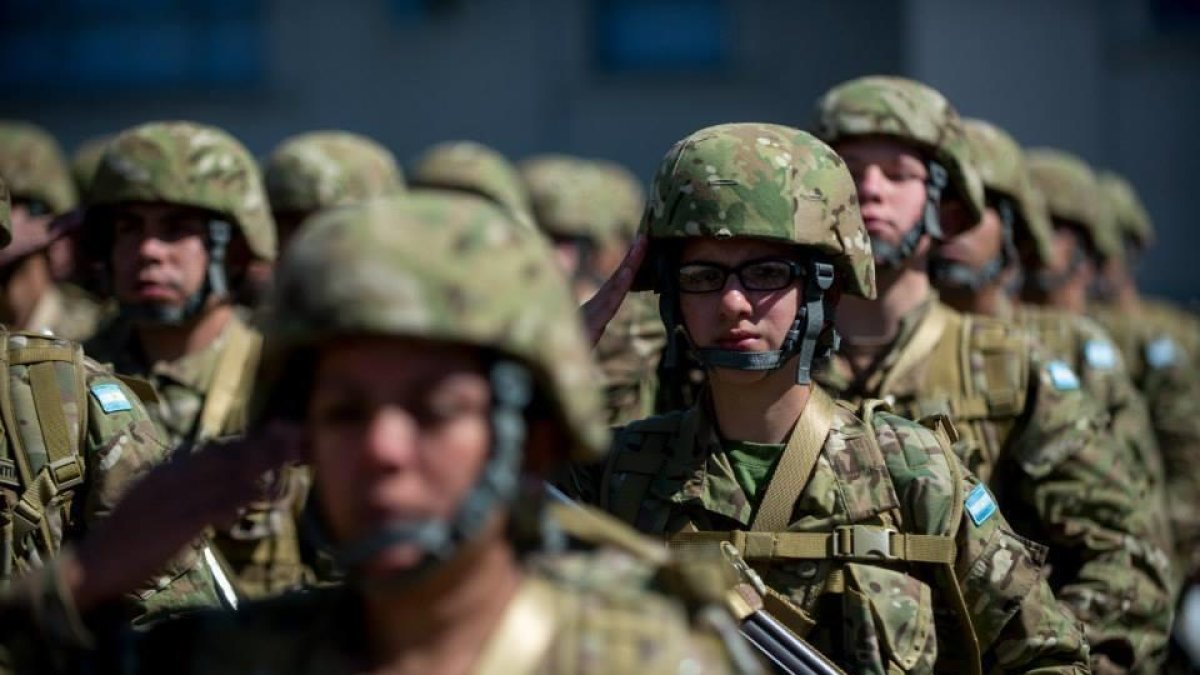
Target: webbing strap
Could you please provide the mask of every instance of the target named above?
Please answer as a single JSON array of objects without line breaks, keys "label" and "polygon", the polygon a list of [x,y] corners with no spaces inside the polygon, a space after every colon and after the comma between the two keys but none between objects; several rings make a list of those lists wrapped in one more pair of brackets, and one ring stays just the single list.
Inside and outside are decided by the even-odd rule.
[{"label": "webbing strap", "polygon": [[540,672],[540,667],[557,631],[556,607],[559,603],[554,590],[547,582],[535,577],[530,577],[525,580],[506,610],[500,624],[485,644],[474,672],[480,675],[522,675]]},{"label": "webbing strap", "polygon": [[806,560],[893,561],[950,565],[956,560],[957,549],[956,540],[952,536],[902,533],[890,528],[874,525],[850,525],[836,527],[833,532],[808,533],[794,532],[714,531],[682,532],[672,535],[668,543],[674,549],[696,546],[712,547],[726,541],[732,544],[746,560]]},{"label": "webbing strap", "polygon": [[235,406],[242,383],[255,365],[254,361],[261,346],[261,338],[235,318],[229,325],[228,341],[217,364],[215,375],[205,399],[199,418],[194,440],[199,443],[220,436],[230,413]]},{"label": "webbing strap", "polygon": [[74,349],[65,346],[43,345],[34,347],[15,348],[10,350],[8,360],[11,365],[23,365],[57,361],[68,362],[74,362]]},{"label": "webbing strap", "polygon": [[949,312],[936,298],[932,303],[927,316],[921,322],[896,361],[885,376],[878,389],[879,395],[885,395],[893,392],[895,381],[909,370],[925,360],[938,344],[950,318]]},{"label": "webbing strap", "polygon": [[796,424],[752,521],[751,529],[760,532],[782,532],[788,528],[795,502],[809,480],[832,424],[835,407],[833,399],[815,384],[810,390],[810,396]]},{"label": "webbing strap", "polygon": [[[50,472],[59,491],[81,483],[84,475],[77,459],[74,442],[75,437],[68,428],[54,362],[42,362],[29,366],[28,371],[34,406],[42,432]],[[72,377],[72,389],[75,382]]]}]

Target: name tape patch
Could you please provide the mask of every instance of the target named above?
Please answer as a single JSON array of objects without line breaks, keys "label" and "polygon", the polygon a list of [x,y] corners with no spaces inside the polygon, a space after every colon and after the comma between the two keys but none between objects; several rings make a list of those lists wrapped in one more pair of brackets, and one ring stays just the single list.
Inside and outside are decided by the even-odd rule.
[{"label": "name tape patch", "polygon": [[1146,359],[1149,365],[1157,370],[1171,365],[1176,361],[1177,355],[1176,345],[1170,337],[1162,337],[1154,340],[1145,347]]},{"label": "name tape patch", "polygon": [[1079,379],[1071,368],[1065,362],[1059,361],[1053,361],[1047,365],[1047,371],[1049,375],[1053,386],[1060,391],[1070,391],[1079,389],[1080,385]]},{"label": "name tape patch", "polygon": [[1117,354],[1113,345],[1105,340],[1089,340],[1085,345],[1085,357],[1089,365],[1093,368],[1100,370],[1110,370],[1116,367],[1117,363]]},{"label": "name tape patch", "polygon": [[965,500],[965,507],[968,514],[976,526],[980,526],[996,513],[997,505],[988,491],[983,484],[977,484]]},{"label": "name tape patch", "polygon": [[128,411],[132,409],[132,404],[118,385],[112,383],[96,384],[90,388],[91,394],[95,397],[101,408],[107,414],[123,411]]}]

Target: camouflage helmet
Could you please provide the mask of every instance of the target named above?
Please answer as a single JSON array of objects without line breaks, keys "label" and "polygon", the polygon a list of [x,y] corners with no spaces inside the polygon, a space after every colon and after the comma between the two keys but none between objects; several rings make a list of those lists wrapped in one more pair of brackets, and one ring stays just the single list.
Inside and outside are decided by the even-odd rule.
[{"label": "camouflage helmet", "polygon": [[522,161],[518,167],[531,201],[535,221],[542,230],[552,236],[584,238],[596,245],[606,245],[635,234],[644,204],[644,198],[634,178],[631,185],[628,172],[614,164],[564,155],[550,154],[533,157]]},{"label": "camouflage helmet", "polygon": [[[942,94],[924,84],[904,78],[887,76],[867,76],[845,82],[828,91],[818,102],[816,108],[815,134],[828,144],[835,145],[844,139],[865,136],[882,136],[894,138],[923,150],[946,171],[949,184],[976,221],[982,216],[984,205],[984,192],[982,184],[971,163],[966,139],[958,113]],[[931,232],[936,238],[941,233]]]},{"label": "camouflage helmet", "polygon": [[[833,150],[806,132],[776,124],[740,123],[714,126],[696,132],[674,145],[663,159],[654,179],[642,227],[652,241],[651,260],[656,241],[701,237],[751,237],[779,241],[810,248],[831,259],[846,292],[869,298],[875,297],[875,278],[871,247],[859,211],[855,183],[841,158]],[[636,286],[643,291],[657,283],[644,263]]]},{"label": "camouflage helmet", "polygon": [[204,209],[227,217],[243,236],[252,254],[261,259],[272,260],[276,257],[276,233],[257,165],[243,145],[223,130],[195,122],[149,122],[122,132],[108,146],[97,169],[89,196],[89,208],[112,206],[127,202],[162,202]]},{"label": "camouflage helmet", "polygon": [[592,160],[592,165],[599,174],[598,179],[605,196],[606,212],[609,216],[602,221],[614,228],[611,235],[625,241],[633,239],[640,223],[646,200],[646,194],[642,182],[627,168],[615,162],[607,160]]},{"label": "camouflage helmet", "polygon": [[1117,230],[1115,216],[1103,199],[1098,182],[1092,169],[1082,160],[1076,156],[1061,150],[1048,148],[1035,148],[1026,151],[1027,163],[1033,182],[1045,200],[1048,211],[1052,217],[1071,222],[1083,228],[1090,238],[1097,254],[1104,259],[1123,256],[1123,245]]},{"label": "camouflage helmet", "polygon": [[574,303],[548,246],[536,232],[516,225],[502,209],[478,196],[440,192],[416,192],[320,213],[306,225],[278,269],[271,309],[263,322],[266,361],[281,365],[289,352],[321,340],[359,334],[403,336],[477,346],[509,356],[529,368],[554,413],[572,438],[571,458],[593,461],[606,451],[607,431],[596,386],[597,378]]},{"label": "camouflage helmet", "polygon": [[533,226],[530,201],[517,168],[498,151],[479,143],[468,141],[449,141],[432,146],[418,159],[411,174],[411,184],[420,187],[461,191],[480,195],[500,205],[516,216],[522,225]]},{"label": "camouflage helmet", "polygon": [[1052,257],[1052,227],[1047,218],[1044,204],[1030,180],[1022,148],[1007,132],[988,122],[977,119],[965,119],[964,127],[973,162],[986,190],[1010,199],[1015,213],[1017,223],[1032,240],[1040,260],[1047,261]]},{"label": "camouflage helmet", "polygon": [[88,139],[77,148],[71,159],[71,173],[78,192],[82,200],[86,203],[89,189],[97,169],[109,142],[114,138],[111,134]]},{"label": "camouflage helmet", "polygon": [[1118,226],[1123,236],[1134,242],[1137,247],[1145,249],[1152,245],[1155,239],[1154,226],[1149,214],[1133,186],[1127,179],[1111,171],[1104,171],[1099,176],[1099,184],[1111,211],[1115,214]]},{"label": "camouflage helmet", "polygon": [[402,173],[392,153],[369,137],[343,131],[317,131],[294,136],[281,143],[272,153],[265,164],[264,178],[272,211],[312,212],[325,208],[349,204],[402,191],[404,184]]},{"label": "camouflage helmet", "polygon": [[41,127],[23,121],[0,121],[0,176],[8,185],[12,199],[35,201],[45,206],[51,214],[60,215],[76,208],[77,195],[62,151],[57,141]]}]

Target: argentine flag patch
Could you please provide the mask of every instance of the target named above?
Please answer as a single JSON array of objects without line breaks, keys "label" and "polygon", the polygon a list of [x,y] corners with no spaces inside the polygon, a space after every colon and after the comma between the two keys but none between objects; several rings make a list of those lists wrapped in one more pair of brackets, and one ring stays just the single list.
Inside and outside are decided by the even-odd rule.
[{"label": "argentine flag patch", "polygon": [[1047,366],[1047,372],[1055,389],[1059,391],[1070,391],[1079,389],[1080,385],[1079,379],[1072,369],[1064,361],[1052,361]]},{"label": "argentine flag patch", "polygon": [[1161,337],[1150,342],[1145,348],[1146,360],[1149,365],[1155,369],[1160,369],[1171,365],[1176,361],[1177,355],[1177,351],[1174,341],[1169,337]]},{"label": "argentine flag patch", "polygon": [[980,526],[996,513],[997,506],[994,500],[983,484],[978,484],[967,497],[965,503],[965,509],[976,526]]},{"label": "argentine flag patch", "polygon": [[1085,345],[1085,357],[1089,366],[1098,370],[1111,370],[1117,366],[1117,354],[1113,345],[1107,341],[1103,340],[1088,340]]},{"label": "argentine flag patch", "polygon": [[90,388],[91,394],[95,397],[101,408],[107,414],[123,411],[128,411],[132,409],[132,404],[118,385],[112,383],[96,384]]}]

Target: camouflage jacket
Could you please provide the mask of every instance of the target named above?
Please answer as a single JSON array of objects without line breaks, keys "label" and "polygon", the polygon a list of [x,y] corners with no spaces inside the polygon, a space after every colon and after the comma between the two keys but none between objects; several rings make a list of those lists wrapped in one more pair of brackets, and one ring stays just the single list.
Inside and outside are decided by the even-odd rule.
[{"label": "camouflage jacket", "polygon": [[[243,430],[262,338],[237,314],[214,342],[202,349],[171,362],[146,363],[132,326],[119,319],[108,325],[85,346],[98,358],[112,363],[115,371],[148,379],[157,392],[158,404],[151,408],[152,416],[174,446],[190,446],[211,438],[240,434]],[[270,482],[271,497],[246,507],[237,523],[216,532],[213,540],[236,576],[240,591],[253,598],[275,593],[300,585],[306,574],[301,560],[297,519],[307,495],[308,478],[303,468],[288,468]],[[226,395],[218,402],[209,394],[218,389]]]},{"label": "camouflage jacket", "polygon": [[1178,553],[1177,559],[1181,574],[1194,581],[1200,573],[1200,509],[1196,506],[1200,491],[1200,473],[1194,470],[1200,459],[1200,373],[1194,363],[1195,359],[1171,333],[1177,329],[1155,312],[1129,313],[1112,308],[1094,308],[1092,314],[1110,333],[1119,347],[1136,385],[1147,401],[1154,431],[1163,459],[1169,515]]},{"label": "camouflage jacket", "polygon": [[657,383],[657,372],[659,361],[666,339],[665,328],[658,314],[657,297],[649,293],[634,293],[627,297],[605,329],[593,352],[600,366],[605,379],[604,383],[607,408],[609,413],[609,424],[618,425],[648,416],[653,412]]},{"label": "camouflage jacket", "polygon": [[[21,612],[20,631],[4,632],[4,643],[0,650],[0,673],[11,667],[26,673],[29,669],[12,665],[88,639],[78,631],[90,629],[103,632],[114,629],[113,621],[140,625],[160,615],[196,608],[219,606],[220,598],[205,552],[205,542],[196,542],[170,561],[161,573],[124,598],[121,604],[84,626],[42,622],[46,613],[25,614],[30,607],[45,606],[47,600],[24,596],[45,590],[41,583],[28,583],[34,576],[51,574],[43,565],[64,544],[84,536],[90,527],[108,515],[127,488],[167,456],[167,449],[140,398],[110,371],[88,358],[47,361],[33,365],[19,365],[20,351],[41,353],[48,360],[48,351],[78,352],[78,346],[61,339],[8,333],[10,392],[33,391],[33,401],[13,400],[13,416],[22,429],[36,429],[43,414],[39,403],[38,383],[45,373],[34,373],[37,368],[53,366],[57,398],[50,404],[60,406],[66,430],[83,426],[75,461],[55,462],[50,431],[39,434],[21,431],[19,445],[11,429],[0,457],[0,487],[5,505],[28,501],[44,514],[41,524],[24,533],[13,510],[5,508],[3,549],[9,557],[0,579],[9,591],[0,601],[0,615],[7,625],[11,612]],[[42,487],[26,491],[26,470],[37,476],[34,482]],[[68,598],[58,597],[49,603],[68,608],[72,606]],[[8,584],[24,574],[26,583]],[[30,508],[16,508],[17,513],[31,513]],[[51,501],[38,505],[38,495]],[[23,453],[25,460],[19,460],[14,452]]]},{"label": "camouflage jacket", "polygon": [[[523,675],[633,673],[726,673],[735,671],[726,636],[692,616],[679,601],[653,588],[654,569],[625,552],[612,550],[536,556],[526,561],[526,576],[469,672],[481,675]],[[247,606],[235,613],[206,613],[163,624],[135,643],[129,673],[217,674],[231,673],[347,675],[372,671],[361,597],[352,587],[337,586],[317,591],[295,593]]]},{"label": "camouflage jacket", "polygon": [[[971,672],[970,660],[981,657],[984,669],[1086,672],[1088,651],[1076,620],[1061,608],[1040,575],[1046,549],[1015,534],[996,509],[990,494],[955,458],[946,435],[880,410],[867,423],[846,406],[826,399],[830,412],[826,423],[820,422],[811,397],[792,434],[798,452],[812,450],[802,438],[821,438],[808,479],[783,478],[779,466],[766,488],[764,500],[776,489],[790,512],[782,529],[759,530],[757,508],[739,486],[705,402],[690,409],[636,422],[618,431],[608,460],[603,466],[579,467],[564,482],[565,489],[652,534],[669,536],[677,545],[714,535],[735,542],[768,584],[796,607],[798,628],[811,643],[851,673]],[[907,556],[892,544],[922,531],[946,545],[949,562],[934,564]],[[884,551],[858,550],[871,533],[884,533]],[[830,542],[802,553],[799,546],[815,535]],[[963,615],[970,615],[972,640],[964,640]],[[801,435],[803,426],[812,424],[815,433]],[[970,655],[969,643],[978,644],[979,654]],[[835,546],[833,538],[851,539]]]},{"label": "camouflage jacket", "polygon": [[24,331],[49,334],[75,341],[85,341],[93,335],[103,315],[103,308],[80,289],[67,285],[63,285],[50,288],[39,300]]},{"label": "camouflage jacket", "polygon": [[876,368],[854,382],[847,362],[837,356],[819,376],[820,381],[849,399],[885,398],[901,412],[914,418],[947,413],[961,434],[953,449],[996,493],[1016,531],[1049,546],[1050,586],[1086,625],[1093,655],[1124,667],[1149,665],[1160,659],[1169,631],[1173,584],[1148,518],[1139,512],[1140,483],[1131,475],[1135,464],[1131,449],[1105,434],[1109,419],[1099,403],[1087,396],[1072,368],[1061,360],[1045,360],[1023,331],[997,319],[961,314],[939,303],[935,294],[904,320],[899,334]]}]

